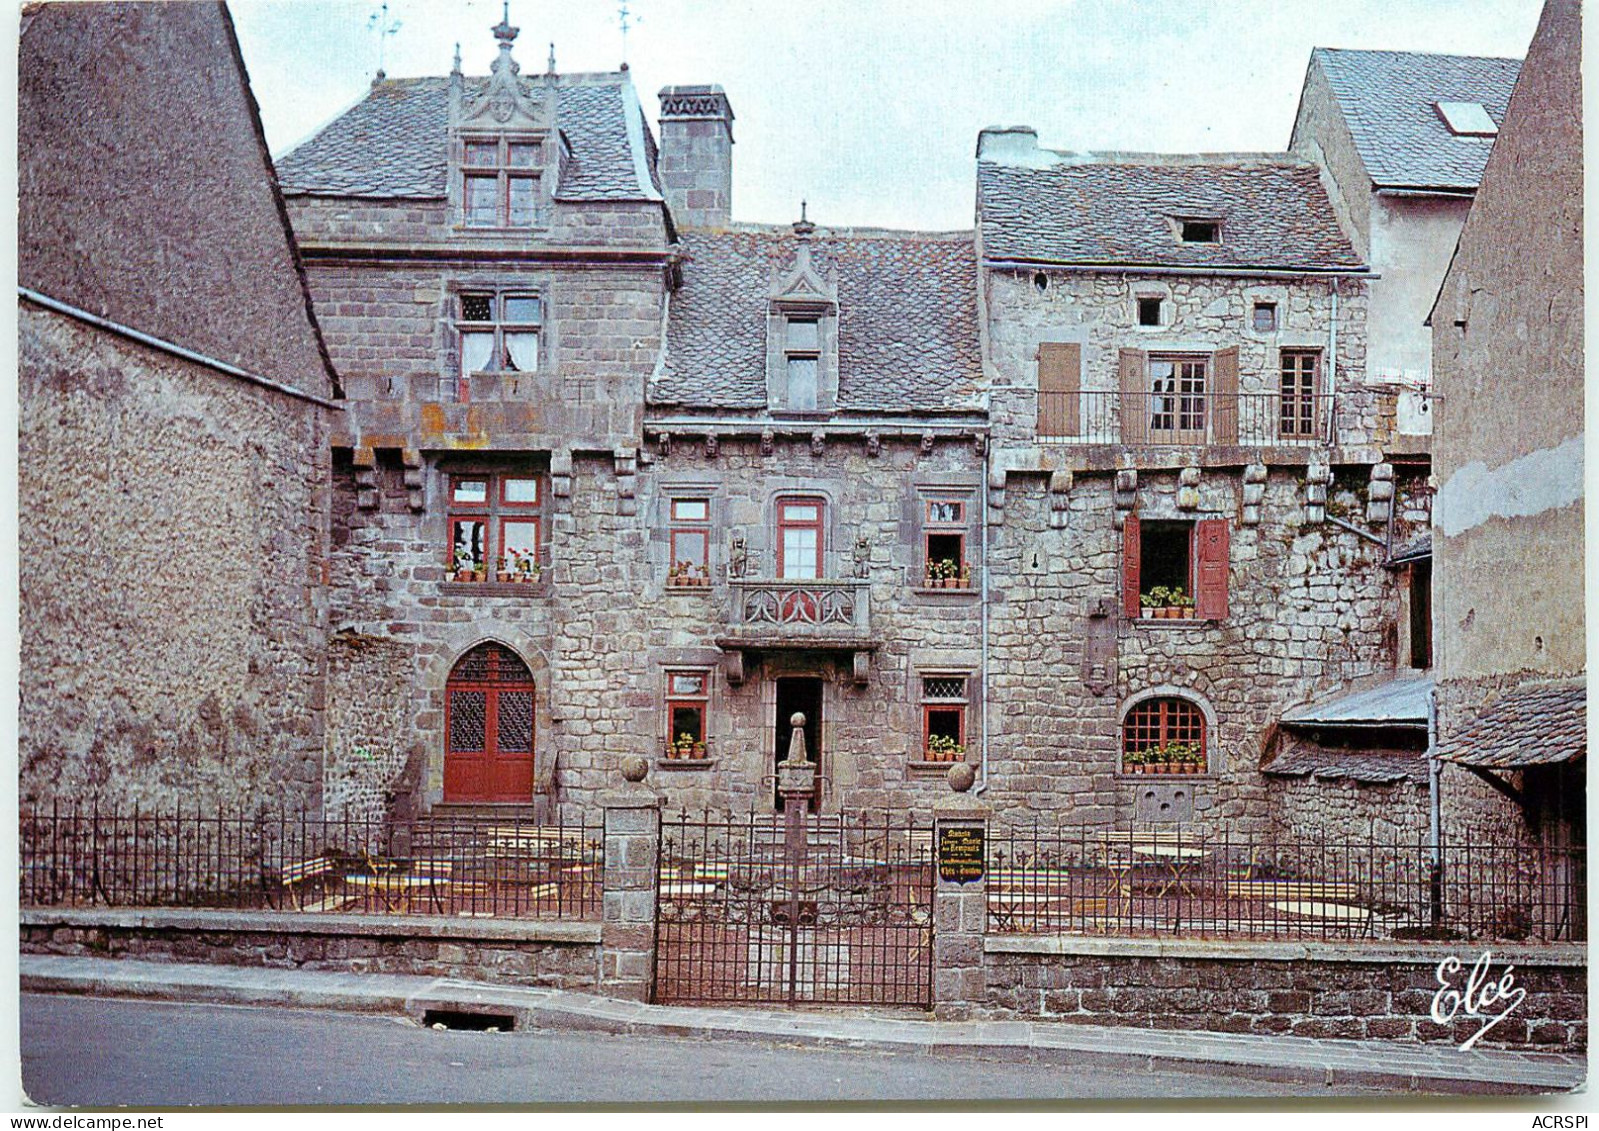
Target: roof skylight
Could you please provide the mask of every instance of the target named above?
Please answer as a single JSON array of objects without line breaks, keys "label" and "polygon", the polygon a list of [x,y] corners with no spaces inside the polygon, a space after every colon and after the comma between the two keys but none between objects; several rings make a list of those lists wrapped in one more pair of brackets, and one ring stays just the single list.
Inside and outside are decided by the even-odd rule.
[{"label": "roof skylight", "polygon": [[1497,126],[1481,103],[1471,102],[1440,101],[1433,105],[1453,134],[1458,136],[1479,137],[1491,137],[1497,135]]}]

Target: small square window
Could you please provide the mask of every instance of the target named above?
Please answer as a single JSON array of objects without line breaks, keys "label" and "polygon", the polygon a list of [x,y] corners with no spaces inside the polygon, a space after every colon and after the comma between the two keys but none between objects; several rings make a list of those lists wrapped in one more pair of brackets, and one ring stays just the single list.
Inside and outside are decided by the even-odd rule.
[{"label": "small square window", "polygon": [[1163,298],[1146,296],[1137,298],[1138,324],[1144,326],[1160,326],[1162,322],[1162,312]]},{"label": "small square window", "polygon": [[1497,126],[1483,105],[1476,102],[1441,101],[1434,104],[1438,113],[1452,133],[1457,136],[1492,137],[1498,133]]},{"label": "small square window", "polygon": [[1256,302],[1253,307],[1253,329],[1257,332],[1267,333],[1274,332],[1278,329],[1277,313],[1277,305],[1273,302]]},{"label": "small square window", "polygon": [[922,759],[931,762],[956,762],[965,760],[968,695],[966,675],[928,675],[922,677],[922,696],[923,730]]},{"label": "small square window", "polygon": [[464,163],[473,166],[493,166],[497,164],[498,158],[498,143],[490,141],[470,141],[465,143],[464,150]]},{"label": "small square window", "polygon": [[1212,220],[1201,220],[1195,219],[1180,221],[1181,238],[1184,243],[1219,243],[1219,222]]},{"label": "small square window", "polygon": [[452,502],[458,504],[486,504],[488,500],[488,484],[486,479],[467,479],[457,478],[452,481]]},{"label": "small square window", "polygon": [[664,755],[667,759],[704,759],[707,755],[709,696],[709,672],[700,671],[670,671],[666,673],[665,719],[667,728]]},{"label": "small square window", "polygon": [[538,166],[540,155],[540,146],[536,143],[510,143],[508,147],[509,165],[518,168],[526,168]]}]

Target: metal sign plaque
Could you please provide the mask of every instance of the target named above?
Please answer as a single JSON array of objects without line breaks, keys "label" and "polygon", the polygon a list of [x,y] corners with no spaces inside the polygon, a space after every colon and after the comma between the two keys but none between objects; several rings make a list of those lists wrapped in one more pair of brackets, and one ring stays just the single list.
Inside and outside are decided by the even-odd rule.
[{"label": "metal sign plaque", "polygon": [[938,874],[941,881],[965,884],[983,878],[985,861],[985,828],[978,827],[940,827],[937,845]]}]

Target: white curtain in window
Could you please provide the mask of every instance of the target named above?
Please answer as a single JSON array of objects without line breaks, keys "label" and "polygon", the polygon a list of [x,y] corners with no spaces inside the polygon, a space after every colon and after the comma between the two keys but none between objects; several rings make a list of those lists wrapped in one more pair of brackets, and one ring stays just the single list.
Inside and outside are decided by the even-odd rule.
[{"label": "white curtain in window", "polygon": [[469,332],[463,331],[461,335],[461,370],[463,375],[487,370],[492,356],[494,336],[492,332]]},{"label": "white curtain in window", "polygon": [[520,371],[531,372],[537,370],[538,352],[538,333],[523,331],[521,332],[506,332],[504,336],[510,368]]}]

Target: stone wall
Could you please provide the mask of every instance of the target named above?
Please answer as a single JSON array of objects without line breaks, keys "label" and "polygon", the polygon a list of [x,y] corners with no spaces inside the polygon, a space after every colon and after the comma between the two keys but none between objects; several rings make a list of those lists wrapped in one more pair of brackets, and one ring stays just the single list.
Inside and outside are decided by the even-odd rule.
[{"label": "stone wall", "polygon": [[594,993],[599,969],[598,926],[591,924],[500,923],[489,926],[393,917],[357,919],[348,916],[256,915],[229,913],[103,913],[103,923],[90,924],[44,912],[25,912],[21,933],[22,954],[47,954],[373,974],[423,975],[442,978],[485,979],[504,984],[549,986]]},{"label": "stone wall", "polygon": [[[1082,474],[1059,500],[1040,479],[1011,475],[1004,493],[1003,524],[991,532],[991,576],[994,587],[991,649],[990,794],[998,819],[1092,823],[1135,820],[1137,794],[1163,780],[1120,773],[1121,718],[1136,697],[1156,690],[1197,700],[1209,717],[1210,772],[1185,783],[1195,803],[1194,819],[1217,831],[1265,832],[1268,812],[1265,782],[1259,771],[1269,730],[1284,709],[1393,666],[1393,578],[1380,567],[1382,548],[1328,524],[1304,525],[1303,483],[1287,471],[1274,471],[1265,481],[1259,524],[1231,524],[1228,616],[1223,621],[1125,619],[1120,594],[1121,539],[1111,476]],[[1143,471],[1137,479],[1136,512],[1145,520],[1238,516],[1241,507],[1237,475],[1207,471],[1199,479],[1197,508],[1178,507],[1176,473]],[[1110,672],[1098,693],[1085,677],[1084,649],[1092,612],[1101,601],[1109,604]],[[1050,521],[1064,504],[1064,526]]]},{"label": "stone wall", "polygon": [[[1333,305],[1328,282],[1189,276],[1125,275],[1054,270],[1045,272],[1046,286],[1040,291],[1032,273],[991,269],[984,276],[990,358],[994,375],[990,417],[998,446],[1026,446],[1034,442],[1037,407],[1037,353],[1040,342],[1074,342],[1082,344],[1081,388],[1086,392],[1117,393],[1120,349],[1204,354],[1236,345],[1239,351],[1239,388],[1242,393],[1273,392],[1279,385],[1278,349],[1296,347],[1323,350],[1323,392],[1331,391]],[[1372,444],[1378,425],[1377,394],[1364,386],[1366,358],[1366,284],[1344,280],[1339,286],[1336,335],[1337,447],[1357,450]],[[1137,296],[1156,295],[1163,297],[1163,325],[1154,328],[1138,325]],[[1251,318],[1254,301],[1277,303],[1279,330],[1255,332]],[[1062,448],[1058,456],[1070,458],[1070,448]]]},{"label": "stone wall", "polygon": [[[1071,1023],[1312,1037],[1460,1043],[1478,1030],[1480,1021],[1462,1017],[1440,1026],[1430,1016],[1440,960],[1454,955],[1469,968],[1481,949],[1339,947],[1334,944],[1192,944],[1083,941],[1053,948],[1051,940],[991,940],[987,941],[987,1003],[973,1007],[972,1016],[1033,1018]],[[1495,952],[1495,977],[1513,963],[1515,982],[1529,991],[1524,1002],[1481,1041],[1482,1046],[1577,1050],[1587,1048],[1586,964],[1580,949],[1566,948],[1558,952]],[[1454,976],[1457,988],[1464,982],[1465,971]]]},{"label": "stone wall", "polygon": [[20,786],[23,799],[113,800],[124,805],[316,803],[320,796],[323,740],[328,411],[24,304],[19,308],[20,504],[21,663]]},{"label": "stone wall", "polygon": [[1426,844],[1429,830],[1428,790],[1424,767],[1420,779],[1378,783],[1351,780],[1309,777],[1268,777],[1267,790],[1272,837],[1317,843],[1358,844],[1402,845],[1413,848]]}]

